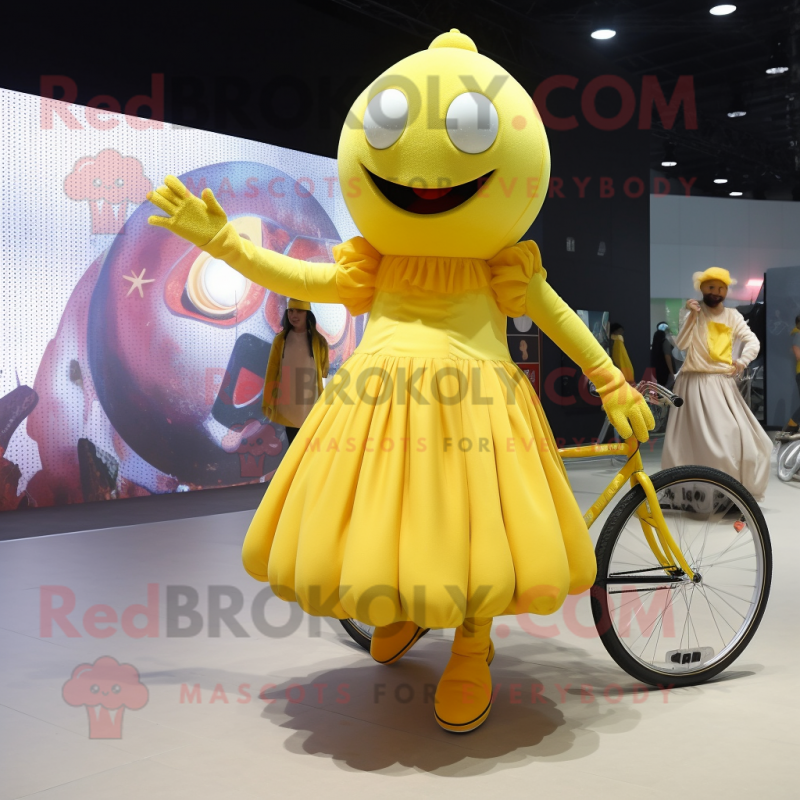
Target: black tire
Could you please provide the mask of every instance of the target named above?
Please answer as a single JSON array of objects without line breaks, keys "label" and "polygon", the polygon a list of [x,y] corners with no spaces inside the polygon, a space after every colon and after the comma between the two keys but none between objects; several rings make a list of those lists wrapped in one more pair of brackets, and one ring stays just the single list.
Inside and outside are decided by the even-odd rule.
[{"label": "black tire", "polygon": [[340,623],[351,638],[361,647],[368,652],[370,651],[371,641],[371,628],[355,621],[351,619],[341,619]]},{"label": "black tire", "polygon": [[[670,531],[681,546],[692,570],[700,573],[700,580],[692,582],[681,572],[682,577],[666,575],[649,549],[639,526],[639,542],[635,540],[636,510],[645,500],[644,490],[638,485],[627,493],[604,525],[596,547],[598,577],[591,593],[592,614],[601,640],[614,661],[633,678],[652,686],[684,686],[704,683],[730,666],[747,646],[760,624],[769,596],[772,572],[772,552],[767,525],[758,504],[741,483],[721,471],[697,466],[670,468],[650,477],[660,497],[661,506],[671,518]],[[659,589],[666,591],[660,627],[670,606],[682,613],[683,607],[677,601],[671,606],[676,596],[682,596],[688,624],[687,650],[668,650],[664,660],[656,660],[657,639],[652,664],[636,655],[622,638],[630,637],[636,615],[643,606],[640,602],[627,611],[628,627],[620,633],[614,618],[614,603],[609,601],[609,595],[620,596],[619,617],[624,605],[637,602],[642,592],[649,593],[652,613]],[[749,561],[747,553],[740,557],[742,548],[748,548],[752,540],[755,581],[751,584],[740,584],[749,597],[739,597],[734,593],[715,588],[707,578],[712,568],[734,561]],[[696,610],[715,622],[723,647],[717,655],[707,656],[708,648],[702,648],[692,617],[692,604],[695,597],[699,598]],[[696,566],[690,559],[691,546],[699,538],[683,544],[676,533],[684,519],[706,531]],[[729,646],[724,646],[726,626],[718,624],[710,598],[730,617],[723,604],[730,606],[742,619],[734,634]],[[711,491],[710,500],[718,504],[712,511],[698,513],[691,504],[692,491],[696,491],[699,483]],[[728,548],[703,560],[709,530],[734,539]],[[716,571],[714,577],[738,570],[744,572],[744,568],[738,565]],[[687,483],[690,503],[681,507],[681,501],[673,499],[683,491],[686,498]],[[730,603],[743,600],[746,614],[740,612]],[[615,549],[623,534],[625,538],[615,563]],[[675,659],[695,659],[697,651],[697,667]],[[639,618],[640,640],[647,632]],[[653,622],[653,629],[644,647],[645,651],[657,628]],[[642,562],[636,560],[640,553],[630,549],[629,542],[642,553]],[[614,571],[621,564],[631,565],[620,572]],[[691,632],[694,628],[696,645],[691,646]],[[624,593],[636,593],[636,598],[623,598]],[[615,589],[626,582],[632,587]],[[684,622],[680,644],[687,626]],[[698,521],[708,514],[708,522]],[[645,569],[634,569],[641,563]],[[696,496],[706,498],[701,491]]]}]

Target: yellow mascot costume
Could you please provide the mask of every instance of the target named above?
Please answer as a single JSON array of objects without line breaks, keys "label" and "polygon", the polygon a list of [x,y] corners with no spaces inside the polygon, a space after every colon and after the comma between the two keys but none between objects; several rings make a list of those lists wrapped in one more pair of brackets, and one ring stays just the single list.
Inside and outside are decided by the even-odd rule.
[{"label": "yellow mascot costume", "polygon": [[446,731],[467,732],[485,722],[491,707],[492,618],[503,614],[556,612],[568,593],[582,593],[593,584],[596,568],[592,545],[538,397],[508,354],[505,318],[527,314],[595,383],[608,416],[622,437],[645,441],[654,422],[648,408],[573,311],[549,288],[536,243],[519,241],[539,212],[549,179],[549,152],[545,130],[529,95],[503,68],[480,54],[471,39],[455,30],[437,37],[427,50],[403,59],[371,84],[354,103],[342,131],[338,156],[340,186],[352,218],[363,235],[334,248],[336,264],[310,264],[262,249],[241,238],[208,188],[197,199],[172,175],[148,199],[168,216],[152,216],[149,221],[184,238],[273,292],[315,303],[342,303],[354,314],[370,314],[359,348],[326,386],[272,480],[244,541],[243,560],[246,572],[310,614],[355,619],[376,627],[370,654],[381,664],[397,661],[430,628],[455,628],[452,654],[435,692],[435,718]]}]

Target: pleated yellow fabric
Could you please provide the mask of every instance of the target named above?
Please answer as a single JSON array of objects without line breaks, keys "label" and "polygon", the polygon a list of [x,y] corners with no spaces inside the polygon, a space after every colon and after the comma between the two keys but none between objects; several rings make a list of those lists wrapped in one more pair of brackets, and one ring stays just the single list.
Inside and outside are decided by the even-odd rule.
[{"label": "pleated yellow fabric", "polygon": [[328,384],[273,479],[247,533],[242,557],[251,576],[269,581],[278,596],[297,603],[310,614],[356,619],[378,626],[405,619],[425,627],[456,627],[469,617],[487,618],[510,613],[550,613],[560,607],[567,593],[584,592],[595,580],[595,561],[591,543],[539,401],[529,382],[510,358],[506,342],[506,313],[523,314],[526,288],[536,267],[534,258],[490,265],[478,259],[379,256],[364,240],[353,240],[337,248],[337,289],[352,312],[371,311],[362,344]]}]

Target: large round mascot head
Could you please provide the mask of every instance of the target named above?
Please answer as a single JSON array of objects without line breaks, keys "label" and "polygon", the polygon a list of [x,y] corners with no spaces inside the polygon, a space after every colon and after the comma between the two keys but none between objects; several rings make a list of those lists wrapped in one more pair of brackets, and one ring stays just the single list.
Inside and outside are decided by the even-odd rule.
[{"label": "large round mascot head", "polygon": [[366,239],[383,254],[490,258],[505,247],[517,242],[530,226],[541,207],[549,179],[550,159],[545,129],[532,100],[520,84],[495,62],[479,54],[471,39],[455,30],[437,37],[427,50],[411,55],[382,74],[358,97],[349,113],[340,139],[338,159],[341,186],[351,216]]}]

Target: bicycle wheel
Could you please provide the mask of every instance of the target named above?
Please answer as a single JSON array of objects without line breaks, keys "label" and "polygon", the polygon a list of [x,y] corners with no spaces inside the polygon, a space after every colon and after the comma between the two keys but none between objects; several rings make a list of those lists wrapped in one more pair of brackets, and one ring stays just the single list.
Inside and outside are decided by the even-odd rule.
[{"label": "bicycle wheel", "polygon": [[765,610],[771,584],[772,558],[770,541],[765,519],[754,499],[740,483],[721,471],[697,466],[670,468],[651,477],[669,530],[696,576],[693,581],[680,569],[667,574],[654,555],[643,534],[636,510],[646,501],[643,489],[638,485],[624,497],[605,524],[596,547],[598,574],[591,598],[593,616],[603,644],[616,663],[635,678],[649,685],[680,686],[701,684],[728,667],[743,651],[756,631]]},{"label": "bicycle wheel", "polygon": [[800,441],[793,441],[783,446],[780,451],[778,457],[777,473],[780,480],[787,483],[796,477],[800,480]]},{"label": "bicycle wheel", "polygon": [[372,634],[375,627],[366,625],[353,619],[342,619],[340,621],[343,627],[350,637],[360,646],[369,653],[371,644]]}]

